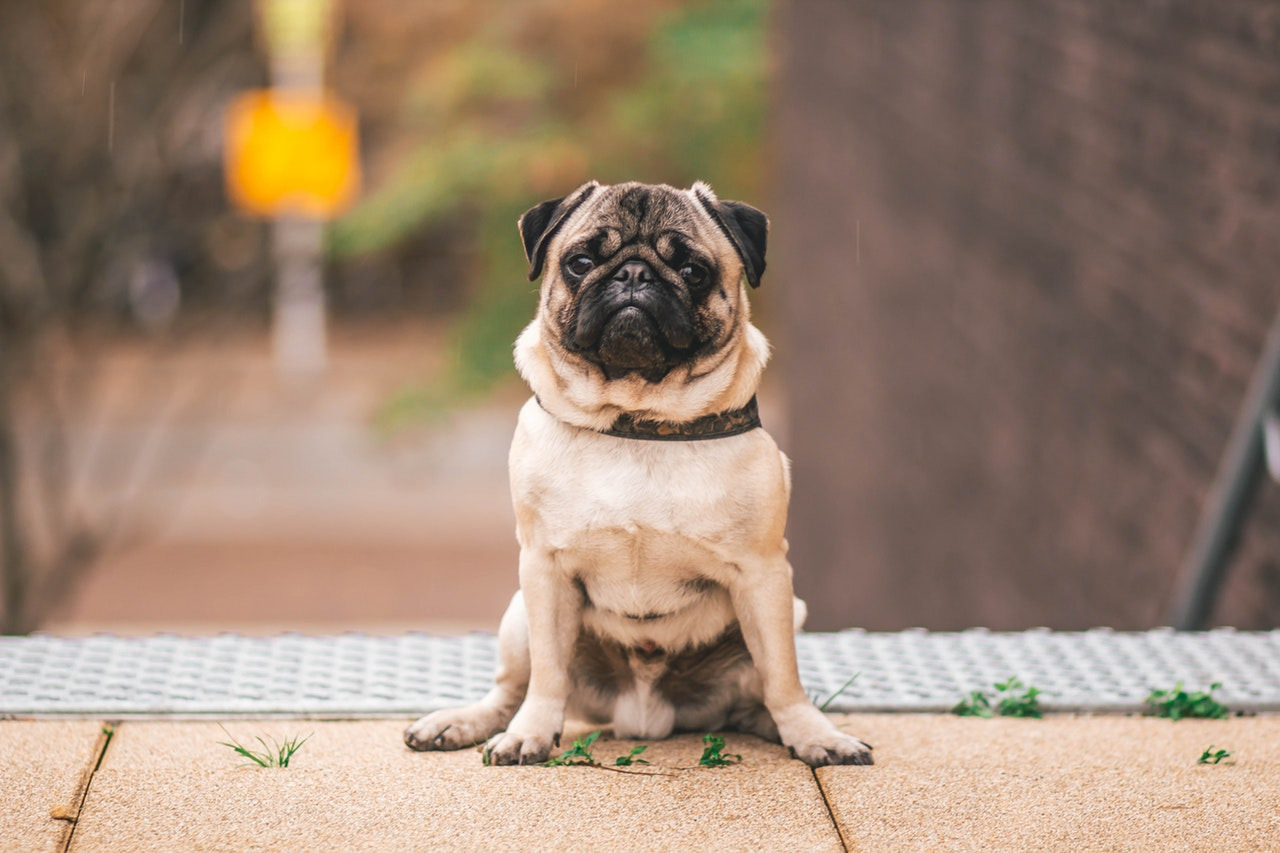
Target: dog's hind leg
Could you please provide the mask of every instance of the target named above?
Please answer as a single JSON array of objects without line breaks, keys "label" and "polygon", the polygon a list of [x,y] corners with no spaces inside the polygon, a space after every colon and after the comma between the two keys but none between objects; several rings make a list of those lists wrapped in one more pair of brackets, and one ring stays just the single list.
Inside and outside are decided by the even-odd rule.
[{"label": "dog's hind leg", "polygon": [[499,665],[495,677],[495,686],[478,702],[464,707],[439,710],[421,718],[407,728],[404,735],[406,745],[415,750],[451,750],[477,745],[505,729],[524,699],[530,674],[529,633],[522,593],[516,592],[501,621],[498,636]]},{"label": "dog's hind leg", "polygon": [[756,735],[763,739],[776,743],[781,742],[776,724],[765,706],[758,701],[744,703],[730,710],[725,728],[732,730]]}]

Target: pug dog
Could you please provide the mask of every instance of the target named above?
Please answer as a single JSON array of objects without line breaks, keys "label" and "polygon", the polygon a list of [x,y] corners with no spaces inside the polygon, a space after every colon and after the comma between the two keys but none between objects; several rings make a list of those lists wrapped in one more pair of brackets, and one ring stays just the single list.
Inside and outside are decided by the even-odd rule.
[{"label": "pug dog", "polygon": [[496,685],[479,703],[429,714],[407,727],[405,742],[415,750],[448,750],[482,744],[487,763],[502,765],[543,763],[558,745],[566,716],[612,727],[617,737],[658,739],[677,731],[739,730],[782,743],[809,766],[873,763],[869,745],[837,728],[807,697],[798,674],[794,635],[804,619],[804,604],[794,597],[785,534],[790,486],[789,463],[759,422],[754,398],[770,348],[749,317],[748,288],[758,287],[765,269],[768,218],[747,204],[719,199],[704,182],[687,189],[631,183],[608,186],[590,182],[565,197],[529,209],[518,222],[532,282],[542,275],[539,310],[515,345],[515,363],[534,394],[520,412],[508,463],[520,547],[519,588],[500,622]]}]

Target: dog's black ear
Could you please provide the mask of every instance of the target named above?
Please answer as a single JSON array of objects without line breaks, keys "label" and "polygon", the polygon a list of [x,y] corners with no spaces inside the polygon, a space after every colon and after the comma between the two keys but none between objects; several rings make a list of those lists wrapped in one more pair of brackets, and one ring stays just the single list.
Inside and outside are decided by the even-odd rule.
[{"label": "dog's black ear", "polygon": [[742,202],[718,200],[706,185],[700,183],[694,186],[695,197],[716,222],[721,230],[734,246],[742,262],[748,282],[753,288],[759,287],[766,264],[765,259],[769,226],[768,217],[761,211]]},{"label": "dog's black ear", "polygon": [[580,206],[600,186],[592,180],[568,196],[543,202],[529,209],[517,221],[525,253],[530,265],[528,277],[531,282],[541,275],[549,242],[570,214]]}]

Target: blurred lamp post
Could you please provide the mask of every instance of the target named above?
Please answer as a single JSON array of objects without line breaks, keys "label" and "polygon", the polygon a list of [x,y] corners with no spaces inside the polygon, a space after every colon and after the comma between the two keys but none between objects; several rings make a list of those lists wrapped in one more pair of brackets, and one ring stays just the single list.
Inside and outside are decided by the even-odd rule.
[{"label": "blurred lamp post", "polygon": [[257,7],[259,28],[270,63],[271,89],[244,92],[230,104],[225,125],[225,173],[229,196],[242,211],[274,219],[273,242],[277,276],[273,318],[273,349],[278,372],[287,379],[304,380],[320,376],[326,367],[325,307],[322,275],[323,223],[335,216],[353,199],[359,187],[358,144],[355,113],[348,105],[324,91],[324,71],[335,27],[334,0],[259,0]]}]

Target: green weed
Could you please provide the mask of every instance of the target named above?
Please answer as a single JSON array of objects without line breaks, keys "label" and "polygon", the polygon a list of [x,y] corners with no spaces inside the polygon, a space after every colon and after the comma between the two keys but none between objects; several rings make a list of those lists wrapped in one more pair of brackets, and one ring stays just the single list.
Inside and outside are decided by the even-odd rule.
[{"label": "green weed", "polygon": [[581,738],[575,740],[571,748],[557,757],[548,760],[540,765],[549,767],[562,766],[592,766],[607,769],[614,767],[629,767],[634,765],[649,764],[647,760],[635,757],[647,749],[647,745],[643,744],[633,746],[626,755],[618,756],[611,766],[601,765],[595,758],[591,749],[602,732],[597,730]]},{"label": "green weed", "polygon": [[1030,718],[1042,718],[1043,714],[1038,703],[1038,697],[1041,692],[1038,688],[1023,683],[1015,676],[1010,676],[1006,681],[993,683],[997,694],[990,699],[983,690],[975,690],[951,709],[952,713],[961,716],[973,716],[987,718],[998,716]]},{"label": "green weed", "polygon": [[698,763],[700,766],[713,767],[725,766],[741,762],[743,757],[739,754],[728,754],[723,752],[725,741],[723,737],[709,733],[703,736],[702,741],[706,745]]},{"label": "green weed", "polygon": [[[1214,746],[1212,745],[1205,749],[1197,760],[1197,764],[1211,764],[1216,765],[1232,755],[1232,751],[1221,749],[1214,750]],[[1230,764],[1234,762],[1226,762]]]},{"label": "green weed", "polygon": [[999,691],[997,709],[999,716],[1031,718],[1042,718],[1043,714],[1039,707],[1037,698],[1041,691],[1036,687],[1024,684],[1012,675],[1007,681],[994,683],[994,687]]},{"label": "green weed", "polygon": [[614,764],[616,766],[631,766],[637,764],[650,764],[647,760],[635,757],[647,749],[647,745],[642,744],[632,747],[627,755],[616,757]]},{"label": "green weed", "polygon": [[988,718],[994,717],[994,713],[989,700],[982,690],[972,690],[968,697],[962,700],[951,709],[951,713],[960,716],[968,716]]},{"label": "green weed", "polygon": [[[602,732],[597,730],[575,740],[570,748],[561,754],[537,765],[542,767],[585,766],[625,773],[631,772],[647,775],[673,775],[665,772],[653,770],[629,770],[640,765],[649,765],[650,761],[637,757],[649,748],[647,744],[639,744],[630,748],[627,754],[616,757],[611,764],[600,763],[593,754],[593,749]],[[741,755],[724,753],[725,741],[723,737],[709,734],[703,736],[704,750],[698,764],[709,767],[723,766],[741,762]],[[490,765],[490,755],[483,751],[484,764]]]},{"label": "green weed", "polygon": [[1228,708],[1213,698],[1213,693],[1222,687],[1221,681],[1211,683],[1207,692],[1203,691],[1189,692],[1183,689],[1183,684],[1180,680],[1171,690],[1153,689],[1144,701],[1155,716],[1177,720],[1184,718],[1198,718],[1221,719],[1230,716]]},{"label": "green weed", "polygon": [[241,766],[253,766],[287,768],[292,757],[313,734],[309,734],[300,740],[296,737],[280,742],[272,737],[270,746],[260,735],[254,738],[262,747],[261,751],[251,749],[239,743],[224,726],[219,725],[231,742],[217,742],[252,762]]}]

